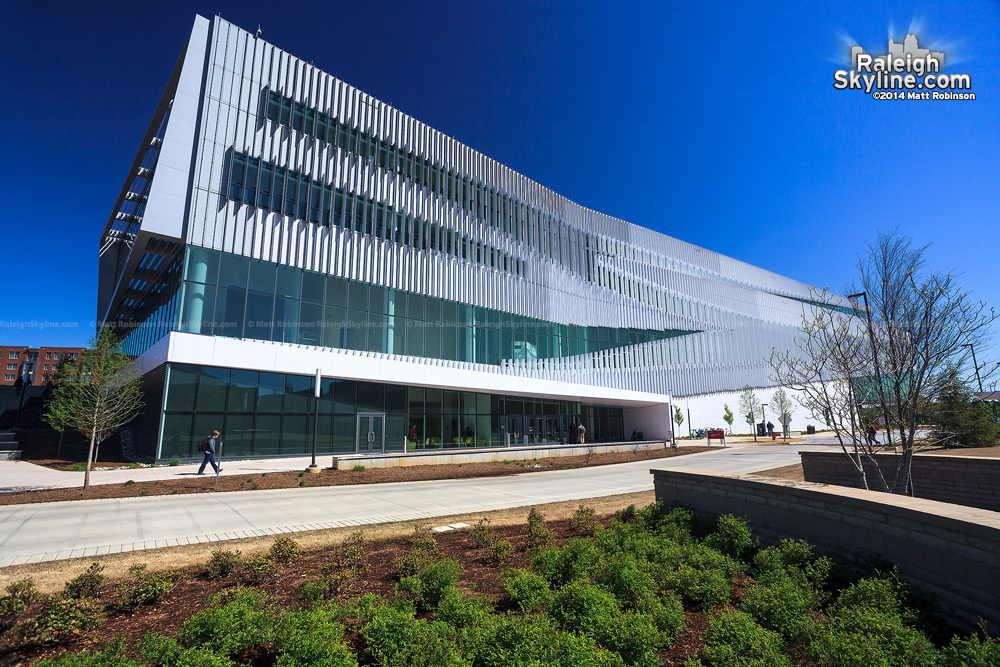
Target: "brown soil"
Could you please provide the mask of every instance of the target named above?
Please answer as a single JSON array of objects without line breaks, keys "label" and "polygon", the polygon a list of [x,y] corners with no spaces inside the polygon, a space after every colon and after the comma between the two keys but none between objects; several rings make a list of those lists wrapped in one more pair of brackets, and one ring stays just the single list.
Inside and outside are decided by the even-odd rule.
[{"label": "brown soil", "polygon": [[804,475],[801,463],[790,465],[753,473],[753,474],[763,476],[783,479],[797,481],[804,481]]},{"label": "brown soil", "polygon": [[[362,471],[326,469],[317,474],[290,472],[224,476],[218,478],[218,492],[362,484],[506,476],[518,474],[660,459],[671,456],[669,449],[656,449],[613,452],[533,460],[409,466],[388,468],[373,468]],[[75,488],[0,493],[0,505],[106,498],[119,498],[212,492],[216,481],[213,475],[198,476],[190,472],[178,474],[178,478],[158,481],[95,485],[86,490]],[[675,456],[707,451],[704,447],[683,447],[676,450]]]},{"label": "brown soil", "polygon": [[[98,595],[100,602],[108,606],[106,621],[88,637],[63,646],[46,648],[18,645],[7,633],[0,642],[0,667],[27,665],[65,650],[76,651],[82,648],[103,646],[116,636],[123,636],[131,645],[148,632],[160,632],[169,636],[175,634],[183,622],[204,606],[209,596],[235,584],[235,576],[212,580],[204,578],[204,558],[199,564],[182,570],[182,576],[175,588],[161,601],[129,615],[114,610],[115,591],[119,582],[110,581],[104,585]],[[526,510],[521,508],[516,525],[490,524],[500,535],[514,544],[516,550],[504,565],[490,565],[483,561],[484,551],[473,546],[469,531],[465,530],[434,535],[440,555],[457,558],[463,567],[458,587],[497,602],[500,612],[506,609],[499,574],[507,567],[528,567],[530,563],[524,532]],[[395,560],[409,551],[410,536],[398,536],[376,539],[368,533],[367,561],[371,569],[356,582],[357,592],[391,595],[398,580]],[[277,608],[296,608],[303,602],[297,586],[306,579],[319,577],[321,566],[330,561],[330,545],[321,548],[307,549],[300,560],[284,569],[277,581],[259,587],[267,593],[270,606]],[[664,665],[679,665],[700,651],[702,635],[710,619],[697,608],[687,610],[688,626],[670,648],[660,654]],[[553,520],[550,514],[548,523],[559,543],[575,534],[568,519]],[[358,637],[348,620],[348,644]],[[600,513],[605,524],[609,519],[609,507]],[[88,561],[77,561],[76,574],[83,569]],[[735,593],[749,582],[737,581]],[[341,540],[348,533],[341,530]],[[414,523],[407,526],[411,534]],[[620,498],[617,507],[624,506]]]},{"label": "brown soil", "polygon": [[936,448],[919,451],[917,454],[928,455],[937,455],[958,456],[988,458],[1000,458],[1000,446],[993,447],[971,448]]}]

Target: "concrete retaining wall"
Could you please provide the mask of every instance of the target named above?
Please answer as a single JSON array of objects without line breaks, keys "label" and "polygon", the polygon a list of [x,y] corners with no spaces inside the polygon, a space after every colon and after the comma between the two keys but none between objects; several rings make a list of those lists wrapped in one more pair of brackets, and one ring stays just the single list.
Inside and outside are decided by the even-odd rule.
[{"label": "concrete retaining wall", "polygon": [[859,561],[873,554],[898,565],[901,579],[912,582],[935,595],[946,618],[960,630],[975,631],[980,618],[987,620],[992,635],[1000,631],[1000,513],[945,503],[878,492],[740,474],[708,473],[691,470],[653,470],[656,499],[681,504],[700,513],[719,515],[729,513],[746,518],[756,534],[768,542],[787,537],[804,539],[825,549]]},{"label": "concrete retaining wall", "polygon": [[[1000,459],[938,455],[919,455],[913,457],[911,468],[914,493],[916,497],[1000,511]],[[860,488],[855,467],[841,451],[833,452],[800,452],[805,481]],[[894,474],[901,456],[896,454],[878,454],[874,455],[887,479]],[[865,466],[870,488],[876,488],[877,476],[874,465],[866,461]]]},{"label": "concrete retaining wall", "polygon": [[333,469],[349,469],[361,464],[367,468],[376,468],[421,465],[465,463],[511,460],[521,460],[605,453],[611,451],[629,451],[637,449],[664,449],[669,445],[664,441],[605,443],[589,445],[545,445],[530,447],[522,447],[434,451],[421,450],[404,453],[370,454],[347,454],[333,456]]}]

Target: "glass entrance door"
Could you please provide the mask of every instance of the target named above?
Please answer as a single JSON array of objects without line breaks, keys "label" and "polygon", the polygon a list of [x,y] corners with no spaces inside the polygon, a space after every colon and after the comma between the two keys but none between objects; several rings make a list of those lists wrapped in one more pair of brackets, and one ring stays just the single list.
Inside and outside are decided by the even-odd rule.
[{"label": "glass entrance door", "polygon": [[382,453],[385,449],[385,413],[357,413],[357,420],[356,453]]},{"label": "glass entrance door", "polygon": [[507,415],[507,446],[520,446],[524,444],[523,439],[524,417],[519,415],[515,416]]}]

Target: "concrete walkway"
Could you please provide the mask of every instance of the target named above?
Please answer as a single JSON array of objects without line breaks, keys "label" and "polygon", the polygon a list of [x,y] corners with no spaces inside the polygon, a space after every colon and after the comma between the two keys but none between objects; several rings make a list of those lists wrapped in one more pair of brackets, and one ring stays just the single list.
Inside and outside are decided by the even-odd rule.
[{"label": "concrete walkway", "polygon": [[675,458],[568,470],[522,474],[509,477],[287,489],[204,495],[185,495],[30,504],[0,507],[0,567],[19,564],[301,531],[428,518],[643,491],[652,489],[651,468],[682,468],[736,472],[750,472],[796,463],[800,450],[828,450],[824,447],[792,445],[779,447],[739,446]]},{"label": "concrete walkway", "polygon": [[[84,472],[56,470],[24,461],[0,460],[0,493],[8,492],[63,488],[83,487]],[[170,466],[142,467],[132,469],[96,470],[91,473],[91,485],[122,484],[127,481],[142,482],[173,479],[195,476],[201,462]],[[311,463],[311,457],[307,455],[286,457],[257,459],[223,459],[221,476],[236,475],[256,475],[275,472],[302,471]],[[763,445],[763,440],[753,448],[765,451],[802,447],[803,442],[786,445],[774,444]],[[809,444],[827,444],[831,437],[822,435],[806,437]],[[332,454],[317,456],[317,463],[322,467],[331,466]],[[681,446],[705,446],[703,441],[681,441]],[[726,449],[741,449],[751,443],[739,443]],[[207,473],[212,475],[212,468],[206,467]]]}]

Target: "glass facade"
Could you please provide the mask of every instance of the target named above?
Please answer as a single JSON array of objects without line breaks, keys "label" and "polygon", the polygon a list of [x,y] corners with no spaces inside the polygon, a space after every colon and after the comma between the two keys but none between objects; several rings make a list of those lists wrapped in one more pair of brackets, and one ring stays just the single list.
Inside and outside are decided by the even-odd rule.
[{"label": "glass facade", "polygon": [[650,330],[563,325],[401,290],[397,290],[189,245],[186,263],[181,331],[209,335],[246,338],[496,365],[505,360],[559,359],[680,336],[691,332],[679,330]]},{"label": "glass facade", "polygon": [[[576,442],[578,424],[585,424],[588,442],[619,441],[625,439],[622,408],[585,406],[578,403],[327,378],[322,378],[316,451],[322,453],[385,452],[451,448],[513,446]],[[196,444],[214,429],[221,430],[225,456],[266,456],[307,454],[311,451],[314,415],[314,377],[169,363],[166,383],[167,387],[158,459],[197,456]]]}]

